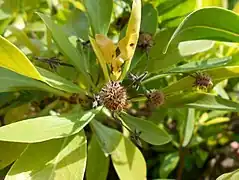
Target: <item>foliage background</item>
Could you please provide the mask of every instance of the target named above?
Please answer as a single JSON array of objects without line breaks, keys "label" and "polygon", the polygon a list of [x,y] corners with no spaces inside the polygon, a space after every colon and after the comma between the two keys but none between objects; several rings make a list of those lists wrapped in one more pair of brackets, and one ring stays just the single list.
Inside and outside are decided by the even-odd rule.
[{"label": "foliage background", "polygon": [[[148,89],[162,89],[166,95],[170,95],[163,106],[153,111],[145,110],[145,102],[134,103],[127,113],[137,117],[148,119],[173,137],[171,142],[163,145],[151,145],[142,141],[143,148],[139,147],[146,161],[147,171],[147,179],[211,179],[215,179],[224,173],[230,172],[239,168],[238,101],[239,86],[238,81],[238,39],[239,31],[235,24],[239,22],[238,17],[232,20],[230,16],[220,14],[215,9],[196,18],[191,22],[208,23],[209,27],[229,30],[231,32],[235,31],[234,36],[216,35],[209,30],[204,38],[201,34],[187,32],[169,45],[167,53],[164,53],[169,41],[175,30],[184,19],[190,13],[201,8],[216,6],[239,13],[239,3],[235,0],[143,0],[141,31],[152,34],[154,41],[154,45],[149,51],[149,59],[143,51],[137,49],[132,62],[131,72],[138,74],[149,70],[149,76],[141,83]],[[85,13],[85,8],[82,1],[70,0],[0,0],[0,34],[16,46],[38,67],[38,71],[55,80],[54,75],[45,73],[44,69],[59,75],[56,79],[62,77],[78,85],[77,88],[66,83],[61,79],[57,79],[66,86],[60,86],[52,81],[54,86],[73,93],[78,90],[78,86],[83,89],[90,89],[89,79],[75,70],[84,66],[90,68],[92,82],[97,82],[102,73],[95,62],[95,56],[89,44],[76,43],[74,36],[85,42],[89,40],[89,27],[91,23],[97,26],[115,42],[124,35],[131,9],[131,0],[115,0],[112,5],[113,12],[111,17],[107,13],[110,6],[107,0],[99,0],[94,2],[86,1],[93,6],[92,11],[97,13],[89,23]],[[33,80],[20,78],[20,76],[1,67],[0,72],[1,91],[0,96],[0,113],[1,127],[10,124],[26,119],[71,112],[80,113],[77,104],[83,104],[88,107],[88,102],[81,103],[64,99],[67,95],[45,85],[40,85]],[[55,160],[49,161],[48,156],[54,156],[62,144],[63,139],[59,140],[45,141],[28,148],[26,153],[21,156],[21,160],[16,163],[11,171],[20,173],[19,166],[24,167],[27,171],[29,164],[35,164],[36,168],[43,168],[39,177],[44,177],[44,173],[54,164]],[[85,135],[92,138],[88,146],[88,163],[96,165],[91,168],[87,167],[86,179],[117,179],[120,173],[114,170],[112,162],[104,158],[103,153],[96,142],[96,138],[91,134],[90,127],[86,126]],[[1,176],[11,179],[9,172],[12,164],[19,156],[29,142],[35,131],[44,125],[40,124],[30,132],[22,132],[29,140],[24,143],[12,143],[1,141],[0,158]],[[190,89],[194,79],[187,75],[201,70],[205,71],[212,76],[215,85],[208,95]],[[56,57],[69,66],[60,65],[56,66],[37,59],[36,57]],[[79,147],[86,147],[86,141],[80,132],[79,136],[73,137],[65,143],[70,146],[77,142]],[[75,149],[67,148],[60,152],[63,158],[69,151],[76,152],[75,156],[82,160],[81,155],[85,153]],[[83,52],[79,58],[92,61],[82,61],[82,64],[72,63],[67,59],[78,59],[73,49]],[[109,32],[100,22],[101,18],[111,18]],[[130,179],[131,173],[124,169],[120,171],[122,179]],[[174,47],[181,41],[192,40],[196,39],[211,39],[202,41],[192,41],[185,43],[180,43],[178,49]],[[109,120],[105,120],[105,124],[111,127],[119,128],[117,124]],[[151,141],[160,141],[158,136],[152,136]],[[7,58],[3,54],[1,46],[0,58]],[[75,166],[80,166],[83,162],[77,161]],[[52,21],[48,20],[46,15],[51,15]],[[68,44],[64,37],[68,38],[72,44]],[[4,139],[4,133],[0,133],[2,140]],[[5,138],[12,137],[9,132]],[[18,133],[16,128],[11,134]],[[17,56],[14,51],[8,53]],[[231,42],[223,42],[218,40],[233,41]],[[100,115],[98,119],[106,119]],[[124,85],[129,83],[126,78]],[[72,56],[67,58],[65,53]],[[133,173],[140,172],[140,168]],[[76,67],[73,71],[72,64]],[[133,89],[131,94],[136,94]],[[99,126],[96,121],[94,126]],[[37,151],[40,146],[41,152]],[[181,95],[176,94],[183,91]],[[59,122],[58,118],[54,123]],[[73,165],[74,160],[70,159]],[[195,37],[197,34],[200,38]]]}]

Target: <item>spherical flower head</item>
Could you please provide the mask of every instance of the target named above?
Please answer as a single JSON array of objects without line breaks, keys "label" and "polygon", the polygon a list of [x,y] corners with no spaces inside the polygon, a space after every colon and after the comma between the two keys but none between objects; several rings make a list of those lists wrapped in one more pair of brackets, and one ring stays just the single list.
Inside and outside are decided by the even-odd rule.
[{"label": "spherical flower head", "polygon": [[148,97],[147,105],[151,108],[155,108],[161,106],[163,103],[164,105],[165,97],[163,93],[163,92],[156,90],[152,90],[148,93],[147,94],[147,99]]},{"label": "spherical flower head", "polygon": [[194,86],[195,86],[201,89],[205,89],[209,88],[213,86],[212,80],[210,76],[202,73],[197,73],[195,79]]},{"label": "spherical flower head", "polygon": [[127,96],[126,89],[119,83],[121,82],[115,81],[110,81],[102,88],[99,94],[100,99],[100,103],[110,110],[111,111],[121,111],[126,107],[127,103]]},{"label": "spherical flower head", "polygon": [[153,45],[154,44],[152,35],[148,33],[140,33],[138,42],[137,46],[140,48],[144,50],[149,50]]}]

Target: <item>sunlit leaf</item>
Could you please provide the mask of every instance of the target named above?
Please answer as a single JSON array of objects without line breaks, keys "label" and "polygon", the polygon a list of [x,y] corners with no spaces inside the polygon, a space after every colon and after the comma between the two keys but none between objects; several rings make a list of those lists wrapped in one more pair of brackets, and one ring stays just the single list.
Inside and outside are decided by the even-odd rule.
[{"label": "sunlit leaf", "polygon": [[8,180],[14,180],[19,179],[26,180],[49,179],[59,180],[62,179],[79,180],[83,180],[86,166],[87,151],[86,153],[87,147],[86,138],[83,131],[81,133],[70,137],[38,143],[30,144],[24,152],[11,168],[7,175],[5,179]]},{"label": "sunlit leaf", "polygon": [[98,110],[91,110],[93,111],[83,112],[83,111],[66,115],[58,116],[46,116],[35,118],[25,120],[14,123],[4,126],[0,128],[0,140],[4,141],[19,142],[24,142],[29,143],[46,141],[47,140],[61,138],[69,136],[77,133],[83,129],[94,117]]},{"label": "sunlit leaf", "polygon": [[197,40],[195,41],[187,41],[179,43],[179,46],[178,46],[180,54],[183,56],[187,56],[194,55],[194,54],[206,51],[212,48],[214,44],[214,41],[206,40]]},{"label": "sunlit leaf", "polygon": [[130,17],[127,28],[125,37],[119,41],[118,46],[120,50],[120,54],[119,57],[126,61],[121,77],[121,79],[123,79],[130,67],[131,61],[131,60],[133,57],[136,47],[139,35],[141,20],[141,0],[133,0],[132,9]]},{"label": "sunlit leaf", "polygon": [[0,37],[0,67],[3,67],[16,72],[25,76],[45,82],[43,81],[46,81],[44,79],[39,73],[34,66],[26,56],[15,46],[7,40],[1,36]]},{"label": "sunlit leaf", "polygon": [[[225,1],[221,0],[198,0],[197,4],[199,9],[200,8],[201,8],[209,6],[216,6],[223,7],[224,3],[225,4],[227,4],[227,2],[225,3]],[[224,7],[224,8],[228,8],[226,7]]]},{"label": "sunlit leaf", "polygon": [[237,180],[239,177],[239,169],[238,169],[234,171],[229,173],[226,173],[218,177],[216,180]]},{"label": "sunlit leaf", "polygon": [[121,135],[119,143],[116,148],[112,153],[111,156],[113,165],[120,179],[130,179],[145,180],[146,178],[146,163],[143,156],[137,147],[129,140],[116,131],[118,135],[114,134],[113,136],[116,136]]},{"label": "sunlit leaf", "polygon": [[196,6],[196,1],[198,0],[166,0],[157,7],[159,16],[159,27],[176,27],[183,21],[184,17],[188,15],[190,13],[195,10]]},{"label": "sunlit leaf", "polygon": [[[166,50],[170,47],[168,46],[173,46],[178,45],[179,42],[190,40],[206,39],[211,40],[225,41],[234,42],[238,42],[239,40],[239,29],[237,25],[239,21],[239,16],[235,13],[231,11],[225,9],[213,7],[208,8],[200,9],[187,16],[174,33],[167,45]],[[222,20],[229,23],[219,23],[221,22],[217,20],[220,19],[224,19]]]},{"label": "sunlit leaf", "polygon": [[195,117],[195,110],[191,108],[189,108],[188,111],[186,122],[184,132],[184,137],[182,145],[184,147],[188,145],[192,137],[194,129]]}]

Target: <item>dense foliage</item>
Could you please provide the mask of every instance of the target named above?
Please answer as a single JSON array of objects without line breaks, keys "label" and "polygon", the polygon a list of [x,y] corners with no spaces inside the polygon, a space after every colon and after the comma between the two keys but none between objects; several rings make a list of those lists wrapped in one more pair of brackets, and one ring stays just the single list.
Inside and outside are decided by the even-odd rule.
[{"label": "dense foliage", "polygon": [[167,179],[196,179],[223,180],[239,178],[239,146],[238,123],[239,101],[238,97],[239,87],[239,14],[239,3],[235,0],[87,0],[0,0],[0,123],[0,175],[7,180],[44,179],[67,180],[84,179],[91,180],[120,179],[124,180]]}]

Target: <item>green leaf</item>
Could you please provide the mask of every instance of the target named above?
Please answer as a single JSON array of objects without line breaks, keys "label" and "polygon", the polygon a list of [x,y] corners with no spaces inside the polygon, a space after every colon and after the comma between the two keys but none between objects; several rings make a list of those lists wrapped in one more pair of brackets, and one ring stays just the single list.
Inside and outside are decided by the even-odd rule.
[{"label": "green leaf", "polygon": [[61,51],[76,68],[76,69],[84,75],[88,80],[88,76],[86,74],[86,68],[83,61],[81,56],[77,50],[71,43],[68,38],[69,38],[63,28],[63,26],[61,26],[55,23],[54,22],[51,18],[43,14],[39,13],[37,13],[44,22],[48,28],[51,32],[53,38],[60,49]]},{"label": "green leaf", "polygon": [[200,109],[213,110],[220,110],[227,111],[238,112],[239,110],[239,103],[233,102],[233,101],[221,98],[221,97],[206,93],[195,92],[191,92],[189,93],[182,93],[175,95],[168,96],[166,100],[164,105],[161,107],[168,108],[178,108],[187,107]]},{"label": "green leaf", "polygon": [[215,58],[199,61],[193,61],[171,69],[167,72],[174,73],[183,73],[197,71],[208,69],[215,68],[220,66],[224,66],[232,60],[232,58],[230,57],[225,57],[221,58]]},{"label": "green leaf", "polygon": [[98,143],[95,135],[93,135],[90,143],[88,147],[88,157],[87,162],[86,179],[89,180],[106,180],[107,178],[109,167],[109,158],[105,156],[101,148]]},{"label": "green leaf", "polygon": [[94,117],[98,110],[94,110],[86,112],[80,111],[82,112],[75,113],[59,116],[46,116],[35,118],[25,120],[14,123],[4,126],[0,128],[0,140],[4,141],[19,142],[31,143],[36,142],[40,142],[48,140],[66,137],[77,133],[83,129]]},{"label": "green leaf", "polygon": [[216,180],[237,180],[239,177],[239,169],[238,169],[234,171],[229,173],[226,173],[218,177]]},{"label": "green leaf", "polygon": [[198,148],[195,153],[195,156],[199,156],[196,158],[196,164],[198,168],[202,168],[206,161],[209,155],[209,152],[205,151],[202,149]]},{"label": "green leaf", "polygon": [[239,104],[230,100],[224,99],[218,96],[210,95],[208,94],[206,95],[195,102],[189,103],[188,102],[187,106],[190,107],[201,109],[221,110],[226,110],[230,111],[237,112],[239,111]]},{"label": "green leaf", "polygon": [[82,93],[85,91],[78,86],[56,74],[39,67],[37,67],[37,69],[39,72],[44,78],[48,84],[54,88],[67,92],[74,93]]},{"label": "green leaf", "polygon": [[183,60],[178,50],[170,50],[165,54],[163,54],[163,51],[169,40],[174,30],[175,29],[166,29],[168,30],[163,30],[158,32],[155,37],[154,40],[155,45],[150,49],[149,54],[148,67],[148,71],[151,72],[158,72],[166,69],[179,62]]},{"label": "green leaf", "polygon": [[172,10],[178,6],[188,0],[168,0],[158,5],[157,8],[159,16],[160,16]]},{"label": "green leaf", "polygon": [[[227,65],[229,66],[220,67],[213,69],[207,70],[202,72],[210,76],[214,85],[219,82],[226,79],[230,78],[239,77],[239,66],[237,65],[233,66]],[[163,89],[163,91],[167,94],[168,94],[179,91],[188,90],[193,88],[193,85],[195,81],[195,78],[191,76],[187,76],[168,86]]]},{"label": "green leaf", "polygon": [[203,97],[208,95],[208,94],[197,92],[191,92],[187,93],[181,93],[170,95],[166,97],[165,102],[162,106],[163,108],[167,108],[184,107],[185,105],[185,104],[194,102],[201,98],[203,98]]},{"label": "green leaf", "polygon": [[[231,11],[221,8],[212,7],[208,8],[200,9],[194,12],[187,16],[174,33],[167,45],[166,50],[171,46],[176,46],[179,42],[191,40],[205,39],[222,41],[237,42],[239,41],[239,30],[238,26],[239,20],[239,16],[235,13]],[[229,23],[221,23],[217,19],[222,19],[223,21]]]},{"label": "green leaf", "polygon": [[167,143],[171,141],[171,138],[168,133],[161,129],[151,122],[135,117],[129,115],[125,113],[122,113],[121,115],[122,119],[126,124],[126,125],[130,127],[130,128],[133,132],[136,130],[138,131],[136,132],[141,132],[139,137],[143,139],[145,141],[151,144],[156,145],[162,145]]},{"label": "green leaf", "polygon": [[94,132],[96,133],[96,137],[101,147],[105,153],[107,156],[107,154],[111,154],[112,161],[116,171],[120,179],[133,179],[144,180],[146,177],[146,164],[144,160],[143,156],[141,153],[133,143],[126,138],[119,132],[113,129],[107,127],[95,120],[94,119],[91,123],[93,131]]},{"label": "green leaf", "polygon": [[189,143],[192,137],[194,128],[195,118],[195,110],[190,108],[188,110],[187,120],[186,118],[186,124],[184,132],[184,137],[182,145],[184,147],[186,147]]},{"label": "green leaf", "polygon": [[0,147],[1,145],[0,152],[0,169],[2,169],[14,162],[21,154],[23,151],[27,146],[27,144],[18,143],[4,142],[0,141]]},{"label": "green leaf", "polygon": [[35,79],[45,82],[44,78],[41,76],[34,66],[30,61],[16,46],[11,43],[6,39],[1,36],[0,37],[0,67],[6,68],[22,75]]},{"label": "green leaf", "polygon": [[92,27],[93,35],[98,34],[108,35],[107,34],[111,18],[112,11],[113,7],[113,1],[111,0],[94,0],[96,1],[88,0],[84,0],[84,5],[85,5],[91,27]]},{"label": "green leaf", "polygon": [[141,28],[140,26],[141,31],[145,33],[149,33],[153,35],[154,35],[157,29],[158,21],[157,17],[158,19],[157,10],[150,4],[145,4],[142,9],[142,15]]},{"label": "green leaf", "polygon": [[162,15],[161,14],[161,10],[159,10],[159,9],[161,5],[157,7],[159,14],[159,26],[160,28],[167,27],[176,27],[182,22],[184,17],[190,13],[195,10],[196,6],[196,0],[169,0],[165,1],[165,4],[168,3],[168,7],[167,12]]},{"label": "green leaf", "polygon": [[112,153],[115,150],[119,143],[121,137],[120,136],[117,131],[111,128],[109,128],[105,126],[96,120],[92,120],[90,124],[92,125],[92,127],[94,133],[95,131],[96,137],[102,149],[106,155],[108,155]]},{"label": "green leaf", "polygon": [[79,180],[83,180],[86,165],[87,151],[86,153],[87,147],[86,138],[83,131],[81,133],[70,137],[38,143],[30,144],[24,152],[11,168],[6,177],[5,180],[13,180],[20,179],[24,180],[51,179],[59,180],[62,179]]},{"label": "green leaf", "polygon": [[203,52],[208,50],[212,48],[214,44],[214,41],[208,40],[196,40],[194,41],[187,41],[179,43],[178,47],[179,51],[182,56],[187,56],[194,55],[194,54]]},{"label": "green leaf", "polygon": [[70,15],[67,20],[66,24],[64,25],[65,29],[65,30],[69,31],[70,35],[75,35],[86,41],[86,40],[90,39],[88,37],[89,29],[89,25],[88,20],[85,13],[79,10],[80,9],[75,9]]},{"label": "green leaf", "polygon": [[160,171],[160,178],[167,178],[170,173],[175,169],[179,161],[179,157],[178,152],[173,152],[175,153],[171,153],[165,156],[161,165],[160,166],[159,173]]},{"label": "green leaf", "polygon": [[140,180],[145,180],[146,178],[146,163],[143,156],[137,147],[129,140],[116,131],[117,133],[113,135],[116,136],[121,136],[120,141],[118,145],[111,155],[112,162],[115,169],[120,179],[124,180],[127,179],[131,180],[135,179]]},{"label": "green leaf", "polygon": [[0,92],[11,92],[21,90],[40,90],[50,92],[59,95],[64,96],[66,95],[62,92],[51,87],[44,83],[27,77],[16,73],[7,69],[3,68],[0,68],[0,83],[5,85],[0,87]]}]

